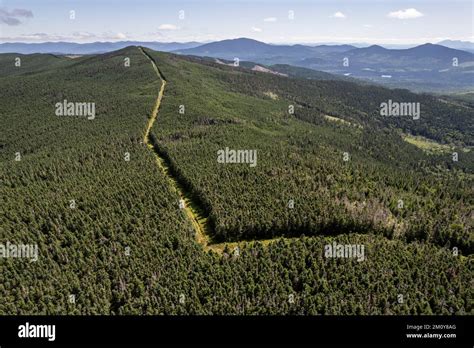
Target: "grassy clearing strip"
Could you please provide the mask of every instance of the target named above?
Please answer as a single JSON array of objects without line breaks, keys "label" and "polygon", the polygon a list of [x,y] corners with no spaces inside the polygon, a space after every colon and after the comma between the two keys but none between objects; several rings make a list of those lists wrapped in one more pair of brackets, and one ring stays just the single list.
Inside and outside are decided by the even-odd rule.
[{"label": "grassy clearing strip", "polygon": [[150,131],[153,125],[156,120],[166,84],[166,81],[153,60],[140,46],[140,51],[149,59],[157,75],[160,79],[162,84],[154,107],[146,129],[144,135],[144,142],[150,150],[152,150],[156,158],[156,162],[166,175],[171,185],[185,204],[183,210],[191,222],[195,233],[197,242],[203,246],[205,250],[213,250],[220,253],[220,249],[215,249],[210,246],[209,229],[210,228],[207,222],[207,218],[197,203],[193,201],[191,193],[187,191],[183,185],[173,176],[169,165],[166,160],[162,157],[157,149],[158,144],[154,143],[150,136]]},{"label": "grassy clearing strip", "polygon": [[261,243],[264,247],[280,240],[289,241],[298,237],[277,237],[269,239],[254,240],[248,241],[226,242],[213,244],[211,237],[213,233],[206,213],[197,200],[193,198],[192,192],[178,179],[179,175],[174,172],[171,159],[163,151],[154,136],[150,132],[153,125],[156,120],[166,84],[166,80],[156,65],[153,59],[140,47],[141,52],[150,60],[157,75],[160,79],[162,83],[156,102],[146,128],[144,136],[144,142],[150,150],[154,153],[157,164],[165,174],[169,181],[171,187],[185,203],[183,210],[190,221],[194,230],[196,241],[203,246],[204,251],[210,250],[223,256],[225,250],[228,253],[235,253],[236,248],[242,249],[246,247],[250,247],[256,243]]},{"label": "grassy clearing strip", "polygon": [[343,124],[348,126],[352,126],[362,129],[364,127],[358,124],[347,121],[341,118],[336,117],[328,115],[324,115],[324,118],[329,121]]},{"label": "grassy clearing strip", "polygon": [[141,47],[140,46],[140,51],[151,61],[153,68],[160,79],[162,84],[154,107],[150,118],[148,122],[146,130],[145,130],[143,142],[148,146],[149,144],[149,134],[152,127],[157,117],[159,106],[160,106],[166,84],[166,80],[162,77],[156,65],[152,59],[145,53]]},{"label": "grassy clearing strip", "polygon": [[273,243],[281,240],[288,242],[292,239],[299,239],[299,237],[293,237],[289,238],[285,237],[274,237],[276,238],[250,241],[228,242],[213,244],[208,245],[208,249],[212,250],[220,254],[223,254],[227,247],[227,253],[234,253],[236,248],[242,250],[245,248],[253,246],[255,243],[259,243],[265,247]]},{"label": "grassy clearing strip", "polygon": [[451,146],[445,144],[441,144],[433,140],[420,136],[415,136],[408,134],[403,134],[402,136],[403,140],[417,147],[423,151],[428,154],[443,154],[448,153],[452,150]]},{"label": "grassy clearing strip", "polygon": [[170,172],[170,168],[168,164],[159,154],[155,147],[157,145],[149,143],[147,145],[153,152],[156,158],[157,165],[161,168],[168,178],[171,186],[183,201],[184,201],[185,205],[183,209],[186,215],[191,222],[194,230],[197,242],[203,246],[206,251],[210,249],[209,227],[207,223],[207,218],[197,204],[192,200],[191,195]]}]

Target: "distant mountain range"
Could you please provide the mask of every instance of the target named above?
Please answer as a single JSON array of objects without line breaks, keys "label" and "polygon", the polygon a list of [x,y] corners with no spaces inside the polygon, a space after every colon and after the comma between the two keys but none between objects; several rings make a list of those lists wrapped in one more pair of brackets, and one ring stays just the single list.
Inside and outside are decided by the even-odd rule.
[{"label": "distant mountain range", "polygon": [[474,53],[474,42],[465,41],[453,40],[445,40],[437,43],[440,45],[451,48],[456,49],[467,51],[473,53]]},{"label": "distant mountain range", "polygon": [[280,59],[282,63],[288,63],[288,59],[300,60],[330,53],[339,53],[348,51],[357,48],[351,45],[322,45],[316,46],[298,45],[276,45],[264,43],[256,40],[245,38],[239,39],[232,39],[214,42],[187,49],[179,49],[174,51],[174,53],[189,55],[205,56],[228,59],[233,59],[237,57],[241,60],[256,60],[260,61],[265,60],[267,64],[270,60],[273,64]]},{"label": "distant mountain range", "polygon": [[[92,54],[108,52],[124,48],[130,46],[141,46],[165,52],[177,51],[184,54],[204,55],[206,51],[211,54],[220,54],[222,59],[231,50],[238,50],[238,53],[242,56],[241,50],[247,50],[247,53],[256,56],[274,56],[280,53],[291,56],[319,53],[343,52],[358,48],[366,48],[371,46],[365,43],[343,44],[332,43],[328,44],[306,44],[286,45],[268,44],[255,40],[244,38],[237,39],[226,40],[208,43],[196,42],[188,42],[182,43],[176,42],[166,43],[160,42],[130,41],[108,42],[79,43],[65,42],[21,43],[23,42],[14,42],[0,43],[0,53],[19,53],[23,54],[40,53],[67,54]],[[450,48],[474,53],[474,42],[451,40],[445,40],[436,44]],[[414,47],[407,45],[392,45],[388,44],[379,46],[388,49],[408,49]],[[193,51],[182,52],[187,49],[196,49]]]},{"label": "distant mountain range", "polygon": [[203,44],[196,42],[179,43],[175,42],[169,43],[132,41],[121,41],[119,42],[104,42],[84,43],[58,42],[30,43],[22,43],[18,42],[10,43],[4,43],[0,44],[0,53],[19,53],[24,54],[41,53],[64,54],[77,54],[79,55],[104,53],[121,49],[130,46],[141,46],[160,51],[168,52],[176,50],[193,48]]},{"label": "distant mountain range", "polygon": [[247,38],[240,38],[207,43],[192,42],[182,43],[169,43],[130,41],[86,43],[82,44],[66,42],[28,43],[0,43],[0,53],[46,53],[78,55],[103,53],[120,49],[129,46],[142,46],[159,51],[171,52],[179,54],[230,60],[237,58],[241,61],[248,61],[264,65],[268,67],[276,65],[298,67],[369,80],[373,82],[416,90],[429,91],[473,90],[474,62],[474,43],[461,41],[446,40],[436,44],[429,43],[414,47],[402,49],[391,49],[376,45],[361,47],[348,44],[336,45],[284,45],[270,44]]},{"label": "distant mountain range", "polygon": [[360,48],[349,45],[322,45],[318,46],[292,45],[273,45],[245,38],[219,41],[187,49],[180,49],[173,52],[179,54],[211,57],[231,60],[235,58],[242,60],[251,61],[270,66],[276,64],[287,64],[352,77],[368,79],[374,82],[417,90],[432,91],[467,90],[473,90],[474,54],[469,52],[429,43],[406,49],[388,49],[378,45]]},{"label": "distant mountain range", "polygon": [[[174,53],[189,55],[204,56],[227,59],[254,60],[260,61],[264,60],[273,62],[284,59],[287,63],[289,59],[294,59],[293,63],[300,63],[297,65],[305,65],[306,60],[313,62],[315,58],[320,60],[321,65],[336,66],[343,65],[342,58],[349,57],[349,66],[351,66],[350,58],[354,59],[354,63],[363,65],[375,60],[390,66],[401,61],[408,59],[414,64],[422,64],[422,60],[430,60],[432,65],[434,59],[436,64],[440,64],[444,67],[451,64],[454,57],[462,61],[470,61],[474,57],[471,53],[434,44],[426,44],[406,49],[389,49],[376,45],[360,48],[350,45],[324,45],[316,46],[294,45],[273,45],[250,39],[242,38],[214,42],[191,48],[174,50]],[[396,58],[397,62],[391,60]]]}]

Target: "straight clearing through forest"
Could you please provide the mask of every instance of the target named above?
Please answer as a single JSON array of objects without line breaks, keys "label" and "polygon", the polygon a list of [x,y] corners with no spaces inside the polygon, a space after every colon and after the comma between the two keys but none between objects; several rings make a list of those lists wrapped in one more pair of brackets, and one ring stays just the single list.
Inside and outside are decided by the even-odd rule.
[{"label": "straight clearing through forest", "polygon": [[[181,192],[188,198],[188,205],[194,207],[194,217],[203,218],[208,244],[263,240],[306,236],[373,233],[407,241],[425,239],[440,245],[456,245],[467,253],[471,250],[469,210],[470,185],[464,179],[471,165],[472,154],[463,152],[464,159],[453,164],[450,158],[428,158],[438,166],[426,166],[427,154],[400,138],[398,129],[428,134],[435,139],[447,134],[461,144],[468,140],[464,133],[450,131],[456,124],[465,122],[468,114],[462,109],[450,112],[451,121],[440,125],[438,115],[445,114],[446,105],[430,98],[402,91],[356,85],[345,81],[313,81],[285,78],[186,57],[146,50],[147,55],[160,62],[159,69],[168,79],[158,122],[151,122],[150,138],[155,150],[166,163],[170,174],[181,186]],[[378,109],[382,100],[418,100],[432,117],[425,117],[421,125],[409,120],[382,117]],[[254,167],[240,164],[220,164],[216,154],[226,148],[258,151],[258,165]],[[432,201],[444,212],[442,217],[429,208]],[[276,100],[267,97],[270,90],[280,97]],[[354,98],[347,99],[345,92],[355,94]],[[430,216],[420,220],[420,211]],[[356,124],[361,127],[346,127],[347,123]],[[335,123],[327,115],[342,121]],[[458,211],[456,215],[448,214],[451,210]]]},{"label": "straight clearing through forest", "polygon": [[161,103],[167,81],[166,80],[158,68],[153,58],[146,53],[143,48],[139,47],[140,51],[150,60],[154,70],[161,81],[161,87],[157,98],[144,135],[144,143],[153,151],[156,158],[157,165],[161,168],[168,178],[171,185],[178,194],[182,203],[184,203],[184,206],[180,206],[185,212],[191,223],[195,233],[196,239],[203,246],[206,251],[210,249],[217,250],[210,246],[209,235],[208,231],[210,228],[207,222],[207,218],[204,214],[204,212],[194,200],[189,191],[185,189],[184,185],[180,183],[176,176],[174,176],[166,157],[161,154],[156,140],[150,136],[150,131],[153,125],[156,120]]}]

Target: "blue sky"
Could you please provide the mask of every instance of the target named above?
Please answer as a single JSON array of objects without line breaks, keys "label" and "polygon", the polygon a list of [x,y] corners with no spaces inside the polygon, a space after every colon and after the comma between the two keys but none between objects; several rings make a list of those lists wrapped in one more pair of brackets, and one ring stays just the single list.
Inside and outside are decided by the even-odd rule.
[{"label": "blue sky", "polygon": [[[473,0],[417,0],[413,1],[359,0],[285,0],[224,1],[212,0],[193,1],[167,0],[0,0],[0,42],[22,41],[27,42],[62,41],[80,42],[138,40],[169,42],[174,41],[211,41],[232,38],[247,37],[267,42],[284,43],[358,42],[392,44],[414,44],[452,39],[473,41]],[[75,11],[75,19],[70,18],[70,11]]]}]

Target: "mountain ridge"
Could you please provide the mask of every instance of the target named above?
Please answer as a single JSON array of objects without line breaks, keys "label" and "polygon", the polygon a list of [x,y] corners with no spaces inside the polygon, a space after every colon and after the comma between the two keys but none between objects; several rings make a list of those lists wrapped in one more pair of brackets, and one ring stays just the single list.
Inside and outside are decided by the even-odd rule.
[{"label": "mountain ridge", "polygon": [[88,43],[78,43],[63,41],[56,42],[31,43],[13,42],[0,43],[0,53],[18,53],[22,54],[43,53],[66,54],[98,54],[118,50],[130,46],[142,46],[161,51],[167,52],[184,48],[190,48],[202,45],[202,43],[192,41],[183,43],[175,42],[166,43],[149,41],[121,41],[115,42],[99,41]]}]

